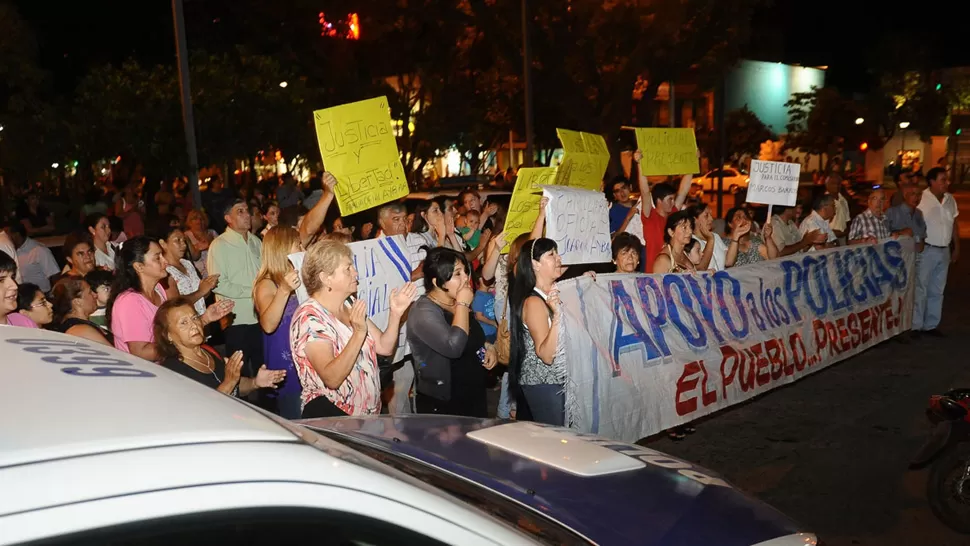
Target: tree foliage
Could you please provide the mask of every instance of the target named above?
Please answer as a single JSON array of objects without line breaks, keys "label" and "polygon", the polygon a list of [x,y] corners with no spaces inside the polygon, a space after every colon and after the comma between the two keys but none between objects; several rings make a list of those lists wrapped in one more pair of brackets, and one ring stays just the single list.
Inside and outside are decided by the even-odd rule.
[{"label": "tree foliage", "polygon": [[[758,154],[762,145],[765,141],[778,139],[776,135],[746,105],[741,108],[727,113],[725,117],[725,124],[724,131],[727,137],[727,152],[728,156],[735,159],[745,154],[752,155]],[[708,157],[719,157],[720,151],[720,132],[716,131],[708,141]]]}]

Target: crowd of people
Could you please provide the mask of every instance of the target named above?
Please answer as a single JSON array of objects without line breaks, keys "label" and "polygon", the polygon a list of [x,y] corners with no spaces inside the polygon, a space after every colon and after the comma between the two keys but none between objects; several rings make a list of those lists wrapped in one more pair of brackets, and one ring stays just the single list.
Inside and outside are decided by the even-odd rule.
[{"label": "crowd of people", "polygon": [[[489,370],[504,364],[498,415],[564,425],[565,337],[557,283],[567,272],[554,241],[543,237],[547,200],[542,199],[533,231],[506,241],[504,208],[467,189],[456,198],[440,197],[408,206],[394,201],[375,210],[376,223],[351,223],[332,212],[336,177],[321,172],[305,196],[289,177],[255,191],[233,192],[215,179],[196,210],[163,185],[148,216],[143,196],[129,188],[119,192],[114,209],[88,208],[83,230],[67,236],[62,248],[64,267],[36,238],[54,223],[33,194],[21,212],[0,234],[0,325],[50,329],[109,346],[166,367],[225,394],[244,397],[289,418],[417,412],[487,417],[486,388]],[[623,177],[611,184],[612,269],[619,273],[693,274],[732,268],[841,245],[873,243],[902,236],[914,237],[918,250],[913,334],[937,335],[948,265],[960,257],[957,210],[943,169],[932,169],[925,190],[908,183],[898,189],[898,202],[889,209],[883,189],[871,192],[866,210],[852,218],[838,173],[826,178],[827,191],[808,206],[774,207],[774,214],[760,226],[750,205],[736,206],[719,222],[707,204],[687,200],[693,177],[684,175],[678,188],[665,182],[650,185],[645,176],[637,176],[642,206],[632,200],[633,185]],[[409,252],[411,281],[388,295],[389,319],[382,329],[367,316],[367,303],[357,298],[358,278],[350,243],[368,238],[402,236]],[[288,256],[306,252],[299,272]],[[309,297],[300,304],[296,293],[302,286]],[[670,432],[680,438],[687,428]]]}]

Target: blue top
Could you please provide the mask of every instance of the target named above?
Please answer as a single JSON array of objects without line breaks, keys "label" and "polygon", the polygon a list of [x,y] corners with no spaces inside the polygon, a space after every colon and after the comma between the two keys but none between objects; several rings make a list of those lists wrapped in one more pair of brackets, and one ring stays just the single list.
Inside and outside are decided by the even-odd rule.
[{"label": "blue top", "polygon": [[911,209],[905,202],[887,209],[886,218],[890,231],[894,232],[909,228],[913,231],[913,235],[914,239],[917,243],[926,241],[926,224],[921,210],[917,209]]},{"label": "blue top", "polygon": [[[474,312],[481,313],[487,318],[493,321],[496,321],[495,311],[494,310],[495,298],[494,294],[484,291],[476,291],[471,307]],[[489,324],[479,322],[487,339],[497,335],[497,328]]]},{"label": "blue top", "polygon": [[745,546],[800,532],[797,525],[772,507],[732,487],[710,471],[644,447],[608,440],[566,429],[557,429],[645,462],[643,468],[592,477],[575,475],[467,437],[468,432],[507,423],[499,420],[422,415],[418,416],[321,419],[306,423],[312,427],[335,432],[383,451],[398,454],[470,481],[520,503],[601,545],[688,546]]},{"label": "blue top", "polygon": [[267,369],[276,370],[286,370],[286,376],[283,382],[279,384],[276,392],[283,395],[298,394],[303,390],[295,366],[290,345],[290,327],[294,313],[299,306],[296,296],[291,294],[288,300],[279,325],[273,333],[269,334],[264,333],[264,358]]},{"label": "blue top", "polygon": [[631,208],[620,204],[614,201],[609,210],[609,216],[610,232],[614,233],[619,230],[630,211]]}]

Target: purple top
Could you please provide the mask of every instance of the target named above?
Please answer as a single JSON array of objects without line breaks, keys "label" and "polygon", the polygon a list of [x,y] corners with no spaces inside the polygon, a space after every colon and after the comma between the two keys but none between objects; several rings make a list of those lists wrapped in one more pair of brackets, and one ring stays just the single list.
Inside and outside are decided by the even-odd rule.
[{"label": "purple top", "polygon": [[292,294],[288,300],[279,325],[273,333],[269,334],[264,333],[264,358],[267,369],[276,370],[287,370],[286,379],[277,387],[277,392],[283,395],[298,394],[303,390],[293,360],[289,336],[293,316],[299,305],[296,297]]}]

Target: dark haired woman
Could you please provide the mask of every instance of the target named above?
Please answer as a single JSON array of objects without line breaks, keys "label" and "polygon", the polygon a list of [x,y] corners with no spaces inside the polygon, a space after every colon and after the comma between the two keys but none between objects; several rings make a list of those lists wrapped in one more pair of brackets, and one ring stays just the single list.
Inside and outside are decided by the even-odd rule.
[{"label": "dark haired woman", "polygon": [[772,237],[773,227],[770,221],[765,224],[762,234],[752,233],[753,223],[747,210],[741,207],[735,207],[728,212],[726,225],[730,241],[725,261],[727,267],[742,266],[776,258],[778,251]]},{"label": "dark haired woman", "polygon": [[18,309],[19,313],[32,321],[35,325],[35,327],[42,328],[50,324],[54,318],[50,301],[46,297],[44,293],[37,285],[30,283],[24,283],[19,286],[18,291]]},{"label": "dark haired woman", "polygon": [[243,353],[238,351],[228,359],[223,359],[213,348],[204,345],[203,319],[195,311],[193,303],[187,299],[179,297],[166,302],[159,308],[153,323],[153,332],[162,366],[228,395],[245,397],[257,388],[272,388],[285,379],[286,372],[282,370],[268,370],[264,365],[259,368],[255,378],[241,376]]},{"label": "dark haired woman", "polygon": [[90,320],[90,316],[98,309],[98,301],[97,296],[87,281],[78,277],[64,277],[57,282],[51,291],[55,329],[63,333],[90,340],[104,345],[113,346],[113,336],[108,332]]},{"label": "dark haired woman", "polygon": [[690,260],[685,250],[687,243],[693,238],[694,218],[689,211],[679,211],[669,215],[665,224],[664,238],[665,244],[661,252],[655,259],[652,271],[656,274],[679,273],[692,273],[696,272],[695,266]]},{"label": "dark haired woman", "polygon": [[564,271],[555,241],[540,237],[525,244],[518,256],[511,294],[511,309],[510,332],[511,336],[510,389],[523,395],[535,421],[552,425],[562,426],[566,424],[564,387],[566,375],[560,301],[555,282]]},{"label": "dark haired woman", "polygon": [[[116,268],[117,276],[112,287],[111,296],[107,306],[107,320],[115,336],[114,343],[116,348],[147,360],[158,361],[158,355],[152,333],[153,321],[159,307],[167,298],[166,292],[159,282],[168,275],[166,269],[168,265],[159,244],[144,236],[139,236],[125,242],[116,257]],[[232,309],[232,300],[223,300],[209,307],[202,318],[204,323],[214,322],[227,315]]]},{"label": "dark haired woman", "polygon": [[414,304],[407,321],[407,335],[417,369],[417,392],[416,405],[418,413],[433,413],[487,418],[486,387],[486,371],[494,367],[497,361],[494,347],[486,342],[485,335],[480,325],[471,315],[471,304],[475,296],[470,285],[470,266],[464,254],[454,250],[440,247],[428,250],[423,265],[425,294]]},{"label": "dark haired woman", "polygon": [[5,252],[0,252],[0,326],[15,326],[31,328],[36,328],[36,323],[21,314],[16,312],[18,307],[18,285],[16,281],[17,269],[17,262]]},{"label": "dark haired woman", "polygon": [[88,216],[85,220],[85,225],[91,237],[91,242],[94,249],[96,266],[110,270],[114,269],[116,252],[111,243],[111,231],[110,222],[107,216],[102,213],[95,213]]}]

